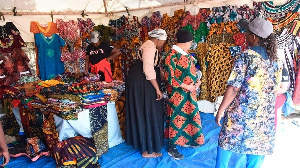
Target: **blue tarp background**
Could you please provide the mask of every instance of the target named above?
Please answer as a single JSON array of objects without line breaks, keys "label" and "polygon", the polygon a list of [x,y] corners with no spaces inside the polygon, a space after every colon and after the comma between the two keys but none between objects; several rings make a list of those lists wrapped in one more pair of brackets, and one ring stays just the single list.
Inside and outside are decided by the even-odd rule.
[{"label": "blue tarp background", "polygon": [[[215,164],[217,148],[218,135],[221,128],[215,124],[213,114],[201,113],[202,125],[206,143],[202,146],[197,148],[188,148],[178,147],[179,151],[186,157],[182,160],[175,160],[167,154],[166,145],[162,150],[163,156],[159,158],[142,158],[140,150],[134,150],[131,146],[127,146],[125,142],[112,148],[99,159],[99,162],[103,168],[173,168],[181,167],[188,168],[214,168]],[[294,124],[293,124],[291,120],[282,121],[282,126],[276,146],[275,153],[271,156],[267,156],[262,167],[265,168],[281,167],[290,168],[300,168],[300,157],[299,153],[300,149],[300,128]],[[5,167],[10,168],[55,168],[55,162],[53,158],[49,157],[43,157],[35,162],[31,162],[30,159],[24,156],[25,157],[11,158],[11,162]],[[235,153],[231,158],[228,168],[245,168],[246,157]],[[166,140],[164,144],[168,144]],[[0,162],[2,163],[2,158]]]}]

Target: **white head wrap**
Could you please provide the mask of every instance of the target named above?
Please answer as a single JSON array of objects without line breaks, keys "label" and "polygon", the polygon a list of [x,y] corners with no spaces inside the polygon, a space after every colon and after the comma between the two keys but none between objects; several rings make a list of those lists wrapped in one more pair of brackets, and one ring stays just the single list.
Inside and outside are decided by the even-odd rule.
[{"label": "white head wrap", "polygon": [[153,30],[149,32],[148,31],[148,35],[152,38],[155,38],[161,40],[166,40],[167,38],[167,34],[165,30],[161,29],[155,29]]}]

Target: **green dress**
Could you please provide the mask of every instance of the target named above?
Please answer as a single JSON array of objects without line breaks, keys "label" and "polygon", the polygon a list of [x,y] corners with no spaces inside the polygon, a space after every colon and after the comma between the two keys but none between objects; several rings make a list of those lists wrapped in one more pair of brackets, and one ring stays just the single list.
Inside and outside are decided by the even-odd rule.
[{"label": "green dress", "polygon": [[195,83],[197,79],[195,63],[196,60],[193,57],[186,53],[177,46],[173,46],[173,47],[168,53],[164,61],[165,76],[168,81],[167,90],[169,99],[167,107],[168,116],[167,125],[165,132],[165,136],[170,139],[170,143],[175,144],[182,146],[188,145],[193,146],[201,146],[204,142],[204,137],[202,131],[201,121],[197,103],[196,91],[191,92],[180,87],[182,83],[188,84]]}]

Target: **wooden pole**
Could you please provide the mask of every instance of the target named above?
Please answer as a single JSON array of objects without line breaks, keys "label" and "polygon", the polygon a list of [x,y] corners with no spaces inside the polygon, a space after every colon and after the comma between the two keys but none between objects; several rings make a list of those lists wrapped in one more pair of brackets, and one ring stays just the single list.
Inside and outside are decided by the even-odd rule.
[{"label": "wooden pole", "polygon": [[[64,12],[52,12],[53,15],[81,15],[82,13],[82,11],[68,11]],[[18,12],[18,15],[51,15],[51,12]],[[84,14],[104,14],[106,13],[100,12],[84,12]],[[14,15],[14,13],[12,12],[2,12],[4,16],[5,15]]]},{"label": "wooden pole", "polygon": [[107,18],[108,14],[107,9],[107,5],[106,0],[103,0],[103,4],[105,9],[105,15]]}]

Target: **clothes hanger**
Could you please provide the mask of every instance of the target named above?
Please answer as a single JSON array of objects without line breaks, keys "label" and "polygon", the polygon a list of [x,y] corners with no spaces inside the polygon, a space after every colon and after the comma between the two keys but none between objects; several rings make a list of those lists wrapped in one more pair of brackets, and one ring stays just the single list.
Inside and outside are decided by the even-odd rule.
[{"label": "clothes hanger", "polygon": [[39,22],[39,24],[47,24],[48,23],[44,18],[43,16],[42,16]]},{"label": "clothes hanger", "polygon": [[51,14],[50,14],[52,22],[53,22],[53,14],[51,10]]},{"label": "clothes hanger", "polygon": [[64,15],[63,21],[66,22],[68,21],[66,15]]}]

